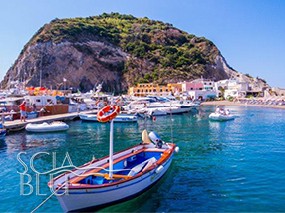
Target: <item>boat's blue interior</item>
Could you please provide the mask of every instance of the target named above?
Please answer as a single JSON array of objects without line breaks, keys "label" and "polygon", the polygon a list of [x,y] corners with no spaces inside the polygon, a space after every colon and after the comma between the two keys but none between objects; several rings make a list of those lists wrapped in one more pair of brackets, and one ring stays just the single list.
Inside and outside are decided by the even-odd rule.
[{"label": "boat's blue interior", "polygon": [[[120,161],[113,165],[113,170],[114,170],[113,174],[126,175],[128,175],[132,168],[144,162],[149,159],[154,157],[157,161],[161,156],[161,152],[141,152],[121,161]],[[84,184],[98,185],[112,182],[120,180],[118,179],[110,180],[104,179],[106,178],[99,176],[91,175],[89,176],[88,176],[84,179],[79,182],[79,183]],[[107,170],[101,170],[100,173],[108,173],[108,168],[105,169]]]}]

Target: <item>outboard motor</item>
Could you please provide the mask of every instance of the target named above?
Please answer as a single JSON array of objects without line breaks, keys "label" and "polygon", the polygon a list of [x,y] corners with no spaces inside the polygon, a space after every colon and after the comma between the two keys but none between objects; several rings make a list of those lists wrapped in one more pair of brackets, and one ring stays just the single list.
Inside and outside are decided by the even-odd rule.
[{"label": "outboard motor", "polygon": [[149,137],[151,140],[156,146],[156,147],[161,148],[163,144],[163,142],[159,136],[156,132],[150,132],[149,135]]}]

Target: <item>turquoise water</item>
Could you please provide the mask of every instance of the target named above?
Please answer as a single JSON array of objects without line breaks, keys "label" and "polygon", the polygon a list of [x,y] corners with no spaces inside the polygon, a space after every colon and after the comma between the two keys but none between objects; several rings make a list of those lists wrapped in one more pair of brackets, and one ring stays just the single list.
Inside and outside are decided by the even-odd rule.
[{"label": "turquoise water", "polygon": [[[172,165],[164,178],[150,190],[135,199],[103,209],[102,212],[238,212],[285,212],[285,110],[259,108],[229,107],[233,114],[238,116],[234,121],[222,122],[210,122],[207,117],[214,107],[202,107],[199,114],[190,113],[176,116],[160,117],[154,122],[150,120],[140,120],[138,125],[130,124],[114,124],[115,152],[124,149],[141,141],[141,133],[144,128],[158,132],[165,141],[174,141],[180,148],[180,152],[174,156]],[[32,195],[20,196],[20,176],[17,172],[24,172],[24,167],[17,159],[17,154],[22,151],[21,158],[27,165],[33,155],[40,152],[47,152],[36,156],[34,160],[34,167],[39,172],[50,171],[53,167],[52,153],[54,153],[56,167],[60,167],[67,153],[74,165],[79,166],[95,157],[99,158],[108,155],[109,124],[88,123],[79,121],[69,122],[70,128],[66,133],[46,134],[27,134],[23,131],[16,134],[7,135],[5,141],[0,141],[0,166],[1,170],[0,187],[0,212],[30,212],[42,202],[50,193],[47,184],[49,175],[40,175],[38,193],[48,195],[44,196],[36,195],[36,177],[29,164],[27,173],[31,175],[33,188]],[[37,212],[60,212],[61,208],[56,198],[52,196]],[[27,184],[24,188],[24,193],[32,192]],[[28,182],[26,175],[24,181]],[[70,161],[66,160],[65,165]]]}]

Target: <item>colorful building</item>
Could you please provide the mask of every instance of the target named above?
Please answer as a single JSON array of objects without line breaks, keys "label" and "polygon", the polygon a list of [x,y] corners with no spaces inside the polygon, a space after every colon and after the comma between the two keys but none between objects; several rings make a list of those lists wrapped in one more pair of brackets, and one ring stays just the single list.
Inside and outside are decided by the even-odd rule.
[{"label": "colorful building", "polygon": [[215,98],[217,96],[217,92],[214,89],[214,82],[210,80],[201,78],[202,79],[197,79],[190,82],[185,82],[181,83],[182,87],[182,92],[188,96],[193,100],[200,99],[198,100],[203,100]]},{"label": "colorful building", "polygon": [[181,84],[177,83],[173,84],[161,85],[153,83],[143,83],[135,85],[134,87],[130,87],[128,91],[128,95],[139,97],[154,96],[167,96],[172,94],[175,92],[181,92],[182,90]]}]

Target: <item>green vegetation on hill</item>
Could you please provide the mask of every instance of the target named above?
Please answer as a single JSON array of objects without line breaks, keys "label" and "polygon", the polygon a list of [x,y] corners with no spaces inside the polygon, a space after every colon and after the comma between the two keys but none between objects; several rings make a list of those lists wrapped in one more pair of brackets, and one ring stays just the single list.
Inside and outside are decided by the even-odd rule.
[{"label": "green vegetation on hill", "polygon": [[[130,15],[123,15],[116,13],[107,14],[105,13],[101,15],[85,18],[55,19],[41,28],[34,36],[27,45],[39,42],[50,42],[59,43],[65,41],[74,42],[72,43],[94,40],[111,43],[115,46],[119,46],[122,50],[130,54],[135,59],[126,62],[122,70],[124,72],[129,72],[131,68],[137,65],[136,59],[149,61],[153,66],[152,72],[145,73],[134,79],[134,83],[155,81],[162,84],[166,77],[176,79],[182,78],[189,79],[199,77],[205,73],[205,66],[214,63],[215,56],[220,53],[212,42],[202,37],[197,37],[182,31],[174,27],[170,24],[164,23],[160,21],[154,21],[147,18],[136,18]],[[88,48],[85,49],[78,46],[82,51],[88,51]],[[103,55],[108,53],[101,52]]]}]

